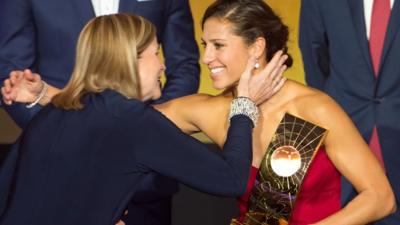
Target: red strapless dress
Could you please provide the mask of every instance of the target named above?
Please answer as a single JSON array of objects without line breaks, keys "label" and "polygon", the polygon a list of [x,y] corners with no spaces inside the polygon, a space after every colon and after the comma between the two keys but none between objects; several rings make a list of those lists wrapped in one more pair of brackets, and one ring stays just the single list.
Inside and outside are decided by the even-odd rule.
[{"label": "red strapless dress", "polygon": [[[296,200],[289,224],[292,225],[305,225],[317,222],[340,210],[340,195],[341,191],[340,182],[340,174],[329,159],[324,148],[320,148],[309,168],[308,172],[305,177],[299,193]],[[252,188],[258,172],[257,168],[252,167],[250,176],[246,192],[243,196],[238,199],[238,202],[240,213],[239,221],[242,221],[247,210],[247,205],[250,194]]]}]

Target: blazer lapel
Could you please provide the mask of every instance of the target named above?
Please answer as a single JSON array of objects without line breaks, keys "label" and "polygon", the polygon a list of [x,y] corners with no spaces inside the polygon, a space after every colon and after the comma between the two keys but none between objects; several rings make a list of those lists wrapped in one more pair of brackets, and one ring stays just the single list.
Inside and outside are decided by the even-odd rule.
[{"label": "blazer lapel", "polygon": [[386,58],[397,33],[398,33],[400,25],[400,0],[395,0],[391,13],[388,26],[386,33],[384,45],[382,55],[381,54],[380,68],[383,65]]},{"label": "blazer lapel", "polygon": [[370,54],[369,47],[369,42],[367,38],[366,31],[366,27],[364,14],[364,10],[363,1],[359,0],[348,0],[349,6],[351,13],[355,30],[358,37],[360,46],[364,57],[372,74],[374,73],[373,70]]},{"label": "blazer lapel", "polygon": [[88,21],[96,16],[94,10],[91,0],[69,0],[73,5],[73,6],[77,13],[78,11],[78,15],[83,23],[84,24],[86,24]]}]

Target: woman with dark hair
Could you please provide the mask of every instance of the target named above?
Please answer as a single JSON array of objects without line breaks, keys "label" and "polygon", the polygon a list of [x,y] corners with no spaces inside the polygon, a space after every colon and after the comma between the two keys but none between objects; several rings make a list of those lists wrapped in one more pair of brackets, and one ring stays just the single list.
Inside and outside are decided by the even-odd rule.
[{"label": "woman with dark hair", "polygon": [[[261,112],[260,123],[254,132],[253,145],[254,151],[264,151],[268,148],[267,153],[261,157],[253,157],[253,169],[247,192],[239,201],[241,217],[232,224],[289,224],[293,225],[324,224],[345,225],[366,224],[383,217],[394,211],[396,207],[393,192],[381,166],[346,114],[335,101],[322,92],[292,81],[287,81],[282,88],[271,98],[260,105]],[[266,66],[276,52],[280,50],[287,53],[288,28],[263,0],[218,0],[208,7],[202,20],[203,35],[202,40],[205,50],[202,60],[210,69],[214,87],[225,90],[223,94],[217,97],[201,96],[188,96],[156,107],[177,124],[180,128],[189,133],[201,130],[222,147],[228,123],[221,119],[235,93],[234,87],[246,65],[246,61],[251,54],[257,58],[255,73]],[[304,138],[304,143],[297,144],[298,140],[286,141],[285,147],[290,147],[302,157],[296,169],[291,175],[286,172],[292,169],[293,163],[279,165],[280,160],[270,160],[272,156],[280,151],[272,145],[279,142],[279,137],[288,138],[297,134],[294,130],[295,124],[286,127],[284,120],[290,118],[287,114],[295,115],[294,119],[329,131],[315,145],[315,154],[310,154],[297,146],[312,145],[314,140]],[[350,181],[358,192],[352,201],[342,208],[340,204],[340,184],[341,174]],[[277,192],[286,188],[281,186],[295,183],[299,192]],[[285,198],[290,201],[289,212],[283,210]],[[291,67],[292,61],[290,56],[284,64]],[[278,132],[284,126],[283,134]],[[298,174],[303,174],[303,179],[299,178]],[[184,107],[190,103],[191,107]],[[256,176],[255,186],[252,190]],[[285,182],[290,179],[297,180]]]},{"label": "woman with dark hair", "polygon": [[[259,124],[254,130],[253,151],[258,153],[253,155],[252,172],[248,184],[247,193],[240,200],[241,217],[233,222],[237,224],[276,224],[278,221],[269,222],[275,218],[283,224],[287,223],[296,225],[317,224],[343,224],[347,225],[365,224],[383,217],[394,211],[396,207],[393,192],[381,166],[368,147],[349,118],[338,105],[326,94],[293,81],[287,81],[280,90],[267,101],[260,104],[261,114]],[[288,29],[281,20],[263,0],[216,0],[207,10],[202,21],[203,32],[202,40],[205,50],[202,60],[210,70],[214,87],[225,90],[220,96],[197,95],[187,96],[155,107],[187,133],[193,133],[201,130],[220,146],[225,142],[228,125],[227,119],[230,101],[238,94],[235,89],[242,73],[245,69],[249,58],[256,57],[254,73],[256,75],[275,60],[271,57],[279,50],[287,52]],[[278,131],[287,114],[304,124],[311,124],[321,130],[326,130],[316,144],[314,153],[302,158],[293,174],[304,173],[301,179],[295,178],[286,172],[280,173],[280,169],[291,169],[292,164],[279,166],[280,160],[273,161],[265,160],[280,149],[268,147],[281,137]],[[276,192],[277,196],[290,200],[290,218],[280,216],[280,202],[257,201],[256,196],[263,196],[262,200],[267,199],[270,193],[261,190],[272,190],[273,188],[258,189],[259,180],[255,183],[256,188],[251,190],[259,169],[258,178],[266,179],[277,177],[285,179],[298,179],[295,183],[299,191],[294,196],[281,192]],[[341,209],[340,202],[340,175],[347,178],[359,193],[352,201]],[[294,129],[283,129],[283,137],[291,137]],[[269,170],[274,162],[279,169],[269,173],[262,173]],[[313,145],[313,140],[304,138],[302,145]],[[288,144],[287,148],[302,153],[302,150]],[[292,61],[289,57],[286,61],[286,66],[290,66]],[[247,204],[249,196],[255,197]],[[14,85],[7,84],[9,89]],[[11,96],[8,100],[16,100]],[[267,148],[267,154],[262,154]],[[280,190],[286,188],[280,185]],[[250,211],[255,208],[260,211]],[[294,154],[293,158],[299,156]]]},{"label": "woman with dark hair", "polygon": [[[222,155],[209,151],[206,146],[195,139],[182,133],[171,121],[142,101],[159,98],[161,94],[159,83],[159,78],[165,67],[158,57],[158,48],[154,25],[142,17],[124,14],[117,14],[94,18],[86,25],[78,39],[76,62],[71,79],[65,88],[61,91],[37,81],[39,93],[28,107],[39,102],[51,103],[42,109],[24,131],[19,142],[19,148],[11,152],[2,168],[0,175],[0,225],[103,225],[115,224],[121,217],[130,199],[140,190],[152,190],[147,181],[157,174],[166,175],[202,191],[227,196],[239,196],[245,191],[252,155],[251,151],[252,131],[258,117],[257,106],[247,97],[254,96],[249,89],[258,92],[259,88],[250,87],[254,79],[250,77],[254,61],[250,60],[242,79],[237,88],[238,97],[233,100],[230,112],[230,126]],[[281,75],[278,63],[275,70],[270,70],[259,76],[261,80],[270,75]],[[19,80],[9,79],[5,84],[23,85],[24,76]],[[270,96],[264,93],[252,99],[256,101]],[[50,100],[48,93],[59,93]],[[140,218],[134,218],[142,224],[147,223]],[[3,94],[10,94],[5,86]],[[36,87],[28,85],[33,91]]]}]

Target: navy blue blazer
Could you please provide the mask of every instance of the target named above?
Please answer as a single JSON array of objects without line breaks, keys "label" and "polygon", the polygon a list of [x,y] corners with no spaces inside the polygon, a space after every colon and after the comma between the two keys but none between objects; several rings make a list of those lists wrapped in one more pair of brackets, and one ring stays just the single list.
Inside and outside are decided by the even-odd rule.
[{"label": "navy blue blazer", "polygon": [[[12,70],[29,68],[41,74],[44,80],[50,84],[60,88],[66,84],[70,77],[74,63],[76,42],[82,28],[90,19],[96,17],[90,0],[0,0],[0,82],[4,80]],[[157,26],[157,36],[162,45],[164,55],[166,59],[166,69],[167,82],[163,90],[162,98],[158,102],[169,100],[181,96],[194,93],[198,90],[199,81],[198,48],[194,38],[193,21],[188,0],[149,0],[145,1],[135,0],[120,0],[119,12],[139,14],[148,19]],[[38,110],[29,110],[18,104],[11,107],[4,107],[20,127],[24,127]]]},{"label": "navy blue blazer", "polygon": [[[116,92],[108,90],[100,94],[90,94],[85,97],[83,110],[71,111],[63,110],[50,105],[41,110],[25,130],[21,139],[19,148],[13,149],[19,153],[12,152],[0,174],[0,225],[114,225],[123,213],[128,203],[139,187],[143,189],[147,179],[154,174],[162,174],[205,192],[227,196],[238,196],[244,193],[247,183],[252,156],[252,122],[248,117],[241,115],[232,118],[227,140],[221,154],[210,151],[204,144],[185,134],[163,115],[157,111],[136,100],[128,100]],[[138,224],[147,224],[144,218],[137,217]]]},{"label": "navy blue blazer", "polygon": [[[369,51],[369,46],[365,28],[363,0],[302,0],[300,23],[300,43],[308,85],[323,90],[336,100],[350,116],[364,138],[368,142],[372,134],[373,126],[377,126],[383,156],[388,176],[397,198],[400,199],[400,157],[398,157],[400,150],[400,69],[399,61],[400,57],[400,1],[396,0],[392,9],[381,60],[378,78],[375,79]],[[398,210],[395,214],[375,224],[400,224],[400,215]],[[347,202],[352,196],[349,187],[343,186],[343,202]]]}]

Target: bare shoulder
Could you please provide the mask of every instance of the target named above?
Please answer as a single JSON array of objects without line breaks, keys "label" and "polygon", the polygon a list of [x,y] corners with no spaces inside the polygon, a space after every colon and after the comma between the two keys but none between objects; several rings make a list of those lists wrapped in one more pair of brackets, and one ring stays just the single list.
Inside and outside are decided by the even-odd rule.
[{"label": "bare shoulder", "polygon": [[300,115],[306,119],[319,125],[329,129],[333,127],[340,126],[340,122],[348,122],[349,120],[348,116],[337,102],[327,94],[319,90],[302,85],[304,87],[299,87],[301,94],[296,97],[293,102]]}]

